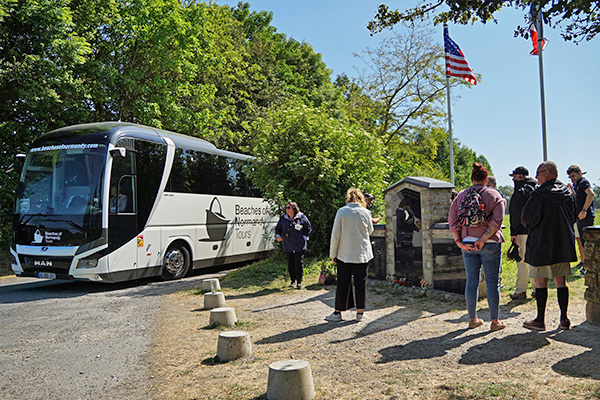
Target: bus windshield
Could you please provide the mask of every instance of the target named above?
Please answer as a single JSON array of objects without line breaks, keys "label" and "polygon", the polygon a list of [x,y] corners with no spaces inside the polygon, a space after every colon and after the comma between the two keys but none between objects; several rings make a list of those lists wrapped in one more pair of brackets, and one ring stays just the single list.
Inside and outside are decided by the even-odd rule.
[{"label": "bus windshield", "polygon": [[[102,193],[107,146],[99,144],[78,144],[74,145],[61,145],[32,148],[26,157],[17,190],[17,198],[15,208],[15,222],[18,236],[19,227],[39,230],[40,227],[57,231],[65,230],[73,234],[58,235],[70,243],[61,241],[63,246],[79,244],[86,239],[93,239],[99,235],[101,227]],[[23,241],[19,244],[30,244],[30,237]]]}]

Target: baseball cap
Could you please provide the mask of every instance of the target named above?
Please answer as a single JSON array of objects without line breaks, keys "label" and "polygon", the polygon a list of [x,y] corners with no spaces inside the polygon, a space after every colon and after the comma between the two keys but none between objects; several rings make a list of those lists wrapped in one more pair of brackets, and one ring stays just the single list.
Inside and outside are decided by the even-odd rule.
[{"label": "baseball cap", "polygon": [[582,175],[587,173],[587,171],[583,172],[581,170],[579,166],[577,165],[571,165],[567,170],[567,174],[570,174],[571,172],[575,172],[583,174]]},{"label": "baseball cap", "polygon": [[515,168],[509,176],[520,175],[518,174],[525,176],[529,176],[529,172],[528,169],[523,166],[519,166]]},{"label": "baseball cap", "polygon": [[364,193],[365,200],[366,199],[375,199],[375,198],[372,194],[368,193]]}]

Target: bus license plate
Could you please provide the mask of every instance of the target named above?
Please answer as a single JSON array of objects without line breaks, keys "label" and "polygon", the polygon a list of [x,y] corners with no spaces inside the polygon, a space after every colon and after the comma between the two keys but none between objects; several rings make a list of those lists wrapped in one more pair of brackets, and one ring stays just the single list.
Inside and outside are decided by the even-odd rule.
[{"label": "bus license plate", "polygon": [[38,272],[37,275],[38,278],[47,279],[56,279],[56,275],[55,273],[45,272]]}]

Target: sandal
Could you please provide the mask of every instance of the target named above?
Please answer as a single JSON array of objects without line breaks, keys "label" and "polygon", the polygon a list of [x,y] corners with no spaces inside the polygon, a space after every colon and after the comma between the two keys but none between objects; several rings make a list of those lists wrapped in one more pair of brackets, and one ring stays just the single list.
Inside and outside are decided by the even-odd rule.
[{"label": "sandal", "polygon": [[469,329],[473,329],[482,325],[483,325],[484,321],[482,319],[478,318],[472,320],[470,320],[468,325]]},{"label": "sandal", "polygon": [[490,328],[491,331],[498,331],[503,329],[506,328],[507,325],[506,324],[502,322],[496,323],[492,322]]}]

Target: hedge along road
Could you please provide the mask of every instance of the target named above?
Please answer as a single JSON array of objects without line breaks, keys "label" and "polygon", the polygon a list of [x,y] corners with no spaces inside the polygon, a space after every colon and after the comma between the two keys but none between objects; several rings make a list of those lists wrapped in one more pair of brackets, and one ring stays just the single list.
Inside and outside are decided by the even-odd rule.
[{"label": "hedge along road", "polygon": [[168,283],[147,280],[115,284],[98,284],[70,281],[51,281],[11,277],[0,279],[0,399],[151,399],[152,376],[146,362],[153,333],[153,317],[158,308],[161,296],[175,291],[198,287],[201,280],[221,276],[226,272],[212,272]]}]

